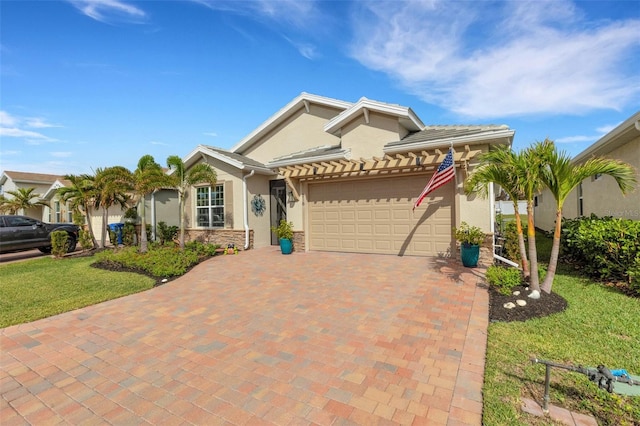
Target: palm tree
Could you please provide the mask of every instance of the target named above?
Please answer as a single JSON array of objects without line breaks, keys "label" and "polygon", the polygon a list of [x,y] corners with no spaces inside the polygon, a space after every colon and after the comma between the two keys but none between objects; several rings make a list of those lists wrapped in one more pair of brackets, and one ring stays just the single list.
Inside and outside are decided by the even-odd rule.
[{"label": "palm tree", "polygon": [[535,230],[534,215],[534,197],[540,192],[543,187],[542,174],[548,157],[552,148],[552,144],[548,139],[543,142],[537,142],[533,145],[518,153],[515,157],[515,176],[527,204],[527,223],[528,227],[527,231],[528,247],[530,267],[530,283],[531,292],[529,297],[537,300],[540,296],[540,286],[537,255]]},{"label": "palm tree", "polygon": [[556,200],[556,214],[554,235],[548,270],[542,286],[543,291],[550,293],[555,275],[560,247],[562,215],[563,205],[568,195],[585,179],[598,174],[608,175],[614,178],[620,190],[625,194],[634,188],[637,182],[633,167],[621,161],[617,160],[593,157],[582,164],[573,164],[570,158],[566,152],[558,151],[552,141],[549,141],[552,147],[546,159],[547,163],[541,178]]},{"label": "palm tree", "polygon": [[141,226],[140,253],[146,253],[148,249],[148,244],[146,232],[145,196],[155,191],[164,187],[171,187],[173,182],[169,176],[165,174],[161,166],[156,163],[152,155],[143,155],[138,162],[137,168],[132,175],[131,186],[141,205]]},{"label": "palm tree", "polygon": [[484,154],[480,157],[481,165],[475,168],[465,184],[465,191],[468,193],[476,192],[485,199],[488,195],[488,185],[495,183],[501,186],[513,202],[520,254],[521,260],[521,264],[524,276],[528,278],[530,274],[520,215],[518,205],[518,200],[522,198],[523,194],[522,189],[518,187],[518,182],[514,170],[516,162],[516,155],[508,146],[500,146],[494,150]]},{"label": "palm tree", "polygon": [[65,175],[63,178],[71,182],[71,186],[63,187],[58,188],[56,192],[63,202],[71,201],[71,208],[76,211],[80,211],[85,217],[89,233],[91,237],[94,249],[98,247],[98,243],[96,239],[92,228],[91,213],[91,207],[95,198],[95,191],[94,176],[86,174],[80,175]]},{"label": "palm tree", "polygon": [[212,186],[215,185],[217,178],[216,172],[207,163],[199,163],[194,166],[187,172],[185,165],[180,157],[175,155],[167,158],[167,165],[170,169],[170,176],[172,179],[172,186],[178,191],[180,222],[180,235],[179,240],[180,248],[184,249],[184,232],[185,228],[184,221],[184,200],[186,196],[188,188],[192,185],[200,183],[207,183]]},{"label": "palm tree", "polygon": [[[14,191],[7,191],[7,193],[13,197],[3,199],[3,209],[7,210],[11,214],[17,214],[22,211],[23,215],[28,210],[35,206],[49,206],[49,204],[43,200],[39,200],[41,194],[34,193],[35,188],[31,187],[32,188],[18,188]],[[34,198],[38,199],[37,201],[33,201]]]},{"label": "palm tree", "polygon": [[109,206],[118,205],[122,208],[126,208],[129,198],[127,191],[129,187],[131,172],[123,166],[115,166],[106,168],[97,168],[95,178],[95,187],[96,197],[94,200],[94,207],[103,209],[102,220],[102,229],[101,246],[105,248],[106,242],[108,212]]}]

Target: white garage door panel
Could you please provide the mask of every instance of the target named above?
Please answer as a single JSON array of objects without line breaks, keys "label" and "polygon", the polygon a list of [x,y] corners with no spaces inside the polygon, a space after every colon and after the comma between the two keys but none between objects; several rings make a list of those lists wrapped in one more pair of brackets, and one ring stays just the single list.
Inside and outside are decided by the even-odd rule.
[{"label": "white garage door panel", "polygon": [[452,225],[453,183],[449,183],[437,190],[425,199],[420,207],[412,212],[413,202],[421,191],[430,176],[400,177],[384,178],[355,181],[309,184],[309,246],[311,250],[322,250],[431,256],[444,254],[448,254],[452,243],[451,229]]}]

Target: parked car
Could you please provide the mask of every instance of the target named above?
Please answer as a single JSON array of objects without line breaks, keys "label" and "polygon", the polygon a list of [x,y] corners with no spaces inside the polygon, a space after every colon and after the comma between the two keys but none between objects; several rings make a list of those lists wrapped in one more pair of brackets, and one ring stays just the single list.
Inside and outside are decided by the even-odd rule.
[{"label": "parked car", "polygon": [[76,225],[69,223],[63,223],[49,224],[30,217],[15,215],[0,215],[0,253],[6,253],[36,248],[45,253],[51,253],[51,232],[56,231],[63,231],[67,232],[68,238],[68,253],[75,250],[78,239],[80,228]]}]

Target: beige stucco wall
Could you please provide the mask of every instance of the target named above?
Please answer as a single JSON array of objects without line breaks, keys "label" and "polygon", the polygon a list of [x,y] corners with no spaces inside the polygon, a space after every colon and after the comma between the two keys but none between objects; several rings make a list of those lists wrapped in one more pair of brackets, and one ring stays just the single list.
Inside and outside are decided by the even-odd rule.
[{"label": "beige stucco wall", "polygon": [[[598,216],[612,216],[636,220],[640,220],[640,189],[636,188],[635,191],[624,196],[621,192],[613,178],[605,175],[596,180],[594,179],[588,179],[582,182],[584,214],[589,216],[592,212]],[[637,174],[640,169],[640,135],[633,140],[606,155],[607,158],[617,159],[625,162],[631,165],[635,168],[637,178],[640,182],[640,175]],[[575,192],[571,194],[577,201],[577,194]]]},{"label": "beige stucco wall", "polygon": [[369,159],[375,156],[382,157],[384,154],[383,149],[384,145],[390,142],[397,141],[406,135],[407,131],[398,124],[397,118],[371,112],[369,115],[369,124],[366,123],[364,114],[358,116],[342,128],[342,149],[351,149],[351,158],[356,160],[362,158]]},{"label": "beige stucco wall", "polygon": [[[640,220],[640,189],[637,188],[632,192],[624,196],[618,187],[614,179],[605,175],[597,179],[591,178],[586,179],[582,182],[583,200],[583,216],[594,214],[600,217],[605,216],[612,216],[636,220]],[[536,227],[548,231],[552,230],[555,225],[555,217],[556,205],[555,200],[549,190],[545,189],[538,197],[538,205],[535,209],[535,219]],[[640,180],[638,173],[640,169],[640,136],[601,157],[621,160],[635,167],[636,177]],[[578,190],[574,189],[567,198],[563,206],[563,218],[576,218],[579,214],[579,207]]]},{"label": "beige stucco wall", "polygon": [[262,163],[267,163],[278,157],[324,145],[333,146],[340,144],[340,138],[324,132],[323,128],[327,121],[339,114],[341,111],[327,107],[311,104],[309,113],[302,107],[294,113],[286,120],[271,131],[257,143],[240,153]]}]

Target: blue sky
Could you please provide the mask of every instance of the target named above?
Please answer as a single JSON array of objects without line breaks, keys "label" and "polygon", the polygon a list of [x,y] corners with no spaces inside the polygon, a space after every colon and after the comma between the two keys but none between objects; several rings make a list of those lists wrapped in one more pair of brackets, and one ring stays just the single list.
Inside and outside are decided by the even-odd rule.
[{"label": "blue sky", "polygon": [[640,109],[640,3],[636,1],[388,1],[225,1],[221,0],[145,1],[114,0],[26,1],[0,1],[0,169],[58,174],[91,172],[98,167],[122,165],[133,170],[142,154],[150,154],[163,165],[169,155],[187,156],[199,143],[228,149],[299,94],[305,92],[355,102],[362,97],[411,107],[426,124],[506,124],[516,130],[514,149],[519,149],[548,136],[573,156]]}]

